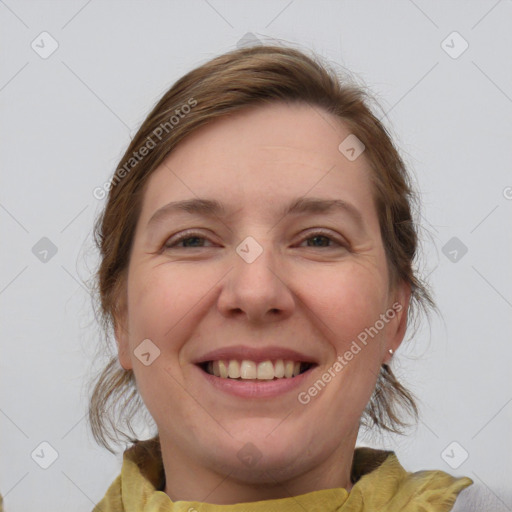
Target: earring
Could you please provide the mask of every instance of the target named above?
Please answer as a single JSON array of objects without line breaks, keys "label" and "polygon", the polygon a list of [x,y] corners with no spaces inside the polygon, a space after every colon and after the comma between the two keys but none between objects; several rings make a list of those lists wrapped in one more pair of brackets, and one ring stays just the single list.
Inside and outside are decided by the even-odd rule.
[{"label": "earring", "polygon": [[394,352],[393,349],[389,349],[388,351],[391,356],[392,356]]}]

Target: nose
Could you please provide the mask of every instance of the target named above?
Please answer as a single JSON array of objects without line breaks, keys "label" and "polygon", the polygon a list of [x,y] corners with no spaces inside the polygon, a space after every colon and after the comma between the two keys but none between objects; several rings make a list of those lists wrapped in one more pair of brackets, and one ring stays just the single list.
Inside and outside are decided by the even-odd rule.
[{"label": "nose", "polygon": [[233,268],[228,274],[218,298],[218,308],[222,315],[228,318],[243,317],[251,323],[266,323],[285,319],[291,315],[295,306],[295,301],[292,293],[287,284],[287,278],[284,266],[279,264],[278,258],[273,255],[270,248],[264,247],[262,252],[252,263],[247,261],[234,251],[233,258]]}]

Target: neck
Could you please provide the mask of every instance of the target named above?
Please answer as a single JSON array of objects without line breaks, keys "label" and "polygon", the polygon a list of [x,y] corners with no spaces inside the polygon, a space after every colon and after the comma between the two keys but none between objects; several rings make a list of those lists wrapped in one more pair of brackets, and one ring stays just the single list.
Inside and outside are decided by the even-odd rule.
[{"label": "neck", "polygon": [[223,472],[214,468],[208,467],[182,451],[177,445],[160,436],[162,456],[166,478],[165,493],[174,501],[195,501],[221,505],[287,498],[319,490],[335,488],[343,488],[350,492],[352,485],[350,478],[352,463],[357,433],[345,439],[336,450],[332,451],[328,458],[313,467],[307,467],[301,472],[299,467],[293,475],[281,473],[278,477],[270,468],[265,474],[266,478],[262,476],[261,481],[256,483],[243,481],[238,475],[239,471],[234,467]]}]

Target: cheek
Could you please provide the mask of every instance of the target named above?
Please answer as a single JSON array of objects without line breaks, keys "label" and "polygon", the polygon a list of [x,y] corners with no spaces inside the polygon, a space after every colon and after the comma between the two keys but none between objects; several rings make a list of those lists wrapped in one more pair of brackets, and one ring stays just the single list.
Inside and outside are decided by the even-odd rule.
[{"label": "cheek", "polygon": [[354,420],[361,414],[373,391],[381,362],[381,339],[385,330],[369,333],[371,329],[385,312],[387,305],[387,275],[376,267],[372,268],[356,264],[352,264],[333,272],[327,273],[308,286],[307,291],[311,307],[320,320],[319,324],[329,327],[324,331],[332,349],[331,378],[328,374],[329,383],[317,405],[328,418],[332,417],[332,421],[339,421],[340,411],[351,412],[352,416],[345,418]]},{"label": "cheek", "polygon": [[171,270],[169,265],[161,264],[152,268],[148,268],[138,272],[134,271],[133,278],[129,284],[128,305],[131,338],[143,336],[163,341],[169,341],[169,332],[177,326],[187,322],[182,322],[199,304],[209,290],[207,275],[191,272],[191,268],[177,267]]},{"label": "cheek", "polygon": [[308,280],[306,290],[307,302],[319,318],[330,330],[329,338],[341,350],[367,328],[373,325],[385,311],[387,295],[387,282],[380,272],[372,271],[358,265],[348,265],[338,270],[323,273],[317,273],[314,280]]},{"label": "cheek", "polygon": [[190,413],[183,405],[187,403],[187,398],[184,394],[180,366],[180,352],[196,325],[192,318],[200,312],[205,298],[212,286],[212,280],[206,275],[193,270],[191,266],[172,266],[164,264],[134,267],[128,283],[129,342],[133,354],[142,340],[149,339],[158,347],[160,353],[149,366],[144,366],[132,355],[133,366],[138,390],[147,408],[158,424],[164,423],[168,417],[177,411],[184,422]]}]

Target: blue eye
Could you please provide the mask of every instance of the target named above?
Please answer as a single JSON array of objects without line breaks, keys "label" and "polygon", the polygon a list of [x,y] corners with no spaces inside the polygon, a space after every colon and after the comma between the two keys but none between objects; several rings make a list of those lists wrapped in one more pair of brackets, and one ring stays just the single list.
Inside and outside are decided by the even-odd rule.
[{"label": "blue eye", "polygon": [[[325,242],[329,243],[332,239],[324,235],[318,234],[308,238],[305,240],[308,242],[312,240],[318,241]],[[324,243],[320,244],[322,245],[316,245],[316,247],[325,247],[329,246]],[[308,243],[308,247],[313,245]]]},{"label": "blue eye", "polygon": [[[200,233],[196,232],[185,232],[168,239],[164,246],[166,249],[176,249],[199,248],[210,247],[213,245],[206,245],[206,243],[212,243]],[[315,248],[324,248],[329,249],[343,247],[347,247],[347,244],[341,240],[339,240],[330,235],[323,232],[313,232],[310,236],[303,238],[301,244],[305,242],[307,243],[306,247]]]},{"label": "blue eye", "polygon": [[[172,237],[165,243],[165,248],[194,248],[205,247],[201,241],[207,241],[207,239],[198,233],[185,232],[177,237],[176,238]],[[178,245],[181,243],[185,244],[181,246]]]},{"label": "blue eye", "polygon": [[[303,240],[303,241],[307,242],[307,247],[320,248],[327,248],[346,247],[346,243],[333,237],[322,232],[313,232],[312,234]],[[329,245],[330,242],[332,242],[336,245],[332,245],[332,243]],[[313,243],[308,243],[313,240]]]}]

